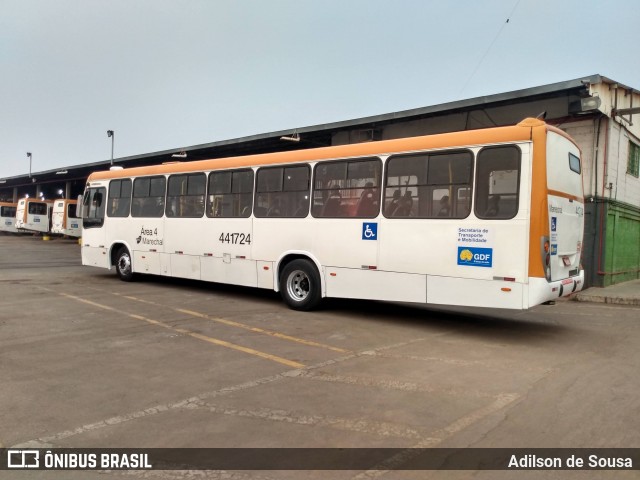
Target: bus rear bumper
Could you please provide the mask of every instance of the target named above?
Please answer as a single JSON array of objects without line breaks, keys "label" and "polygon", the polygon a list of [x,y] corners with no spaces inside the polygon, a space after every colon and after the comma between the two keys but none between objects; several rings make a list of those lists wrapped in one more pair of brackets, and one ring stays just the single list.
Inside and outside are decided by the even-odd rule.
[{"label": "bus rear bumper", "polygon": [[584,286],[584,270],[580,270],[578,275],[564,279],[550,282],[543,278],[529,277],[529,308],[537,305],[563,297],[567,297],[582,290]]}]

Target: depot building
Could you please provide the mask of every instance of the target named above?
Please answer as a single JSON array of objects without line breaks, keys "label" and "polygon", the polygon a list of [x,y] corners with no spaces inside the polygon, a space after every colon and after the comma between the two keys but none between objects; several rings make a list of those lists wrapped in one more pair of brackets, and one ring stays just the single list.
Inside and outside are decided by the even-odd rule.
[{"label": "depot building", "polygon": [[[188,161],[357,143],[516,124],[524,118],[544,116],[546,122],[565,131],[576,141],[582,152],[582,168],[585,203],[585,227],[582,262],[586,272],[586,286],[604,286],[640,278],[640,91],[599,74],[587,77],[505,93],[320,125],[309,126],[198,145],[114,159],[113,165],[125,167],[152,165],[172,161]],[[111,159],[16,176],[0,178],[0,201],[15,202],[26,195],[49,198],[75,198],[82,193],[90,172],[109,169]]]}]

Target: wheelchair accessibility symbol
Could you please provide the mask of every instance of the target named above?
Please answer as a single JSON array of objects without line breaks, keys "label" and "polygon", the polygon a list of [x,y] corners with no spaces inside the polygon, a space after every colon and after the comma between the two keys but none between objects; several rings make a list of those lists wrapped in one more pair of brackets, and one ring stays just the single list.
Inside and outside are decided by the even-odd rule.
[{"label": "wheelchair accessibility symbol", "polygon": [[362,240],[377,240],[377,223],[363,223],[362,230]]}]

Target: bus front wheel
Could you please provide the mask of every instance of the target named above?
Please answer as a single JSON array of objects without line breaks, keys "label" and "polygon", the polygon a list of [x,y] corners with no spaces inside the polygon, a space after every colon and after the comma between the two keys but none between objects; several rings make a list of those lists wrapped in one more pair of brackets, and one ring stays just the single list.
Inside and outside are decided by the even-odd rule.
[{"label": "bus front wheel", "polygon": [[313,263],[305,259],[299,259],[289,262],[282,270],[280,278],[280,293],[285,303],[292,309],[307,311],[316,307],[321,299],[321,285],[320,276],[317,269]]},{"label": "bus front wheel", "polygon": [[131,258],[130,254],[127,248],[123,247],[118,252],[116,258],[116,271],[120,279],[124,281],[131,281],[133,278],[133,274]]}]

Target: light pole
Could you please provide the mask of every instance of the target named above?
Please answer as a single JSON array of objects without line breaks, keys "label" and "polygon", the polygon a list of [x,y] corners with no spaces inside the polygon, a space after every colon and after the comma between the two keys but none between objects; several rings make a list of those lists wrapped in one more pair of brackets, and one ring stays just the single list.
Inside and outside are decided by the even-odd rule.
[{"label": "light pole", "polygon": [[29,159],[30,166],[29,167],[29,178],[31,178],[32,174],[31,175],[32,167],[32,153],[30,152],[26,152],[27,156]]},{"label": "light pole", "polygon": [[111,152],[111,165],[113,166],[114,145],[114,142],[115,134],[113,130],[107,130],[107,135],[112,139]]}]

